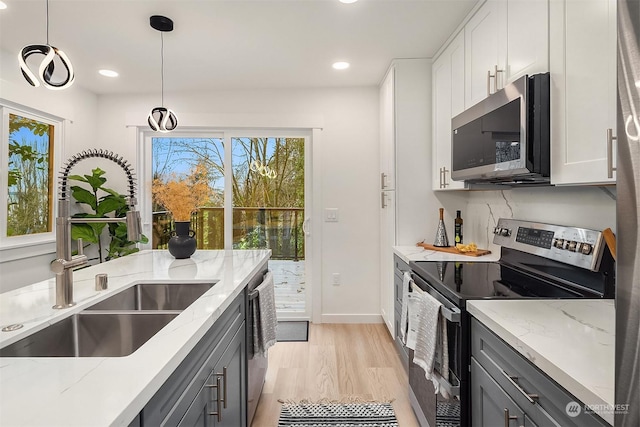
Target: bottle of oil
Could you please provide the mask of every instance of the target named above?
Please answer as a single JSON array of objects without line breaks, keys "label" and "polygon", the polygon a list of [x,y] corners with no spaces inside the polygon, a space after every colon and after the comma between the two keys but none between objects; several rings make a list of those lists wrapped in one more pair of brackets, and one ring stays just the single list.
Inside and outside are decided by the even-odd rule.
[{"label": "bottle of oil", "polygon": [[463,220],[461,217],[461,211],[457,209],[456,213],[456,217],[454,221],[454,236],[455,244],[462,244],[463,242]]}]

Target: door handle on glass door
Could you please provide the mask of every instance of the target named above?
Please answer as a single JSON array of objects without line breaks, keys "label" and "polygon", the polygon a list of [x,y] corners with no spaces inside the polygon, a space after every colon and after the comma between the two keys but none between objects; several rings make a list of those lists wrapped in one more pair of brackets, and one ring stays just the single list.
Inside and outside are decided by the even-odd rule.
[{"label": "door handle on glass door", "polygon": [[305,236],[309,237],[310,235],[310,231],[307,225],[310,221],[310,218],[308,217],[304,219],[302,226],[303,231],[305,235]]}]

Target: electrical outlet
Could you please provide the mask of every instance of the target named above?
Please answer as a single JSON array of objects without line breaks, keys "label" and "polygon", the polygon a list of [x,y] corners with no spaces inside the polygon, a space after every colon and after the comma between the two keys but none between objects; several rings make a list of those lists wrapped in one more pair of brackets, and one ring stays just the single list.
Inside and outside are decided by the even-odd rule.
[{"label": "electrical outlet", "polygon": [[339,286],[340,284],[340,274],[338,273],[333,273],[332,275],[333,281],[334,282],[332,282],[334,286]]}]

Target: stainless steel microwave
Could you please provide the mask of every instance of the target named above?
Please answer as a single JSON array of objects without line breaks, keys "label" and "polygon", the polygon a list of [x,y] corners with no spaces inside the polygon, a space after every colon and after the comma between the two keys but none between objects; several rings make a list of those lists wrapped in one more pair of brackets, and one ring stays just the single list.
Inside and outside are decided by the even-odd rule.
[{"label": "stainless steel microwave", "polygon": [[452,119],[452,179],[465,181],[471,184],[481,183],[514,185],[519,184],[533,184],[542,185],[550,183],[550,80],[549,73],[521,77]]}]

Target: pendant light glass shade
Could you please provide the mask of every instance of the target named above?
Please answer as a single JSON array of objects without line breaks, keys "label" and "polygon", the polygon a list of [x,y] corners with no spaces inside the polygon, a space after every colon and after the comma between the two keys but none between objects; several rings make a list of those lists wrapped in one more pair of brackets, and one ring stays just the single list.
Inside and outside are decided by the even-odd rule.
[{"label": "pendant light glass shade", "polygon": [[148,115],[148,124],[153,131],[166,133],[176,129],[178,122],[176,115],[172,110],[164,107],[164,49],[163,32],[169,32],[173,30],[173,21],[169,18],[163,16],[155,15],[150,17],[150,24],[152,28],[161,32],[161,106],[153,108]]},{"label": "pendant light glass shade", "polygon": [[[71,62],[65,53],[61,50],[49,44],[49,24],[48,1],[47,2],[46,24],[47,28],[47,44],[37,44],[25,46],[18,54],[18,60],[22,74],[29,84],[35,87],[39,87],[41,83],[48,89],[57,90],[68,88],[73,84],[75,77],[74,71]],[[26,60],[33,55],[40,55],[44,56],[38,68],[37,76],[29,67]],[[61,63],[64,68],[63,78],[58,81],[53,81],[54,72],[56,69],[56,62]]]}]

